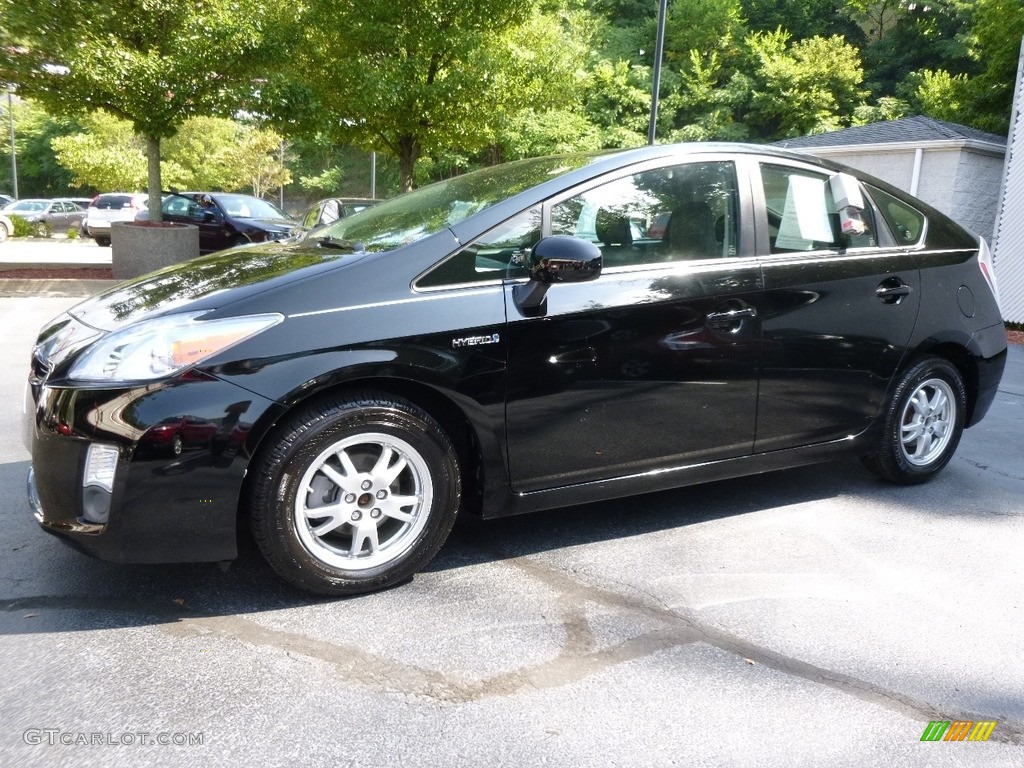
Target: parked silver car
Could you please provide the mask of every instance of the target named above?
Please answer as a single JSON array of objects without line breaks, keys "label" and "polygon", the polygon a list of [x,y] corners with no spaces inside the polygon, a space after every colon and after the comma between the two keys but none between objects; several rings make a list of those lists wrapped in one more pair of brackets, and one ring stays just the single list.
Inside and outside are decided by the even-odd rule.
[{"label": "parked silver car", "polygon": [[86,214],[85,209],[73,200],[64,198],[56,199],[22,199],[7,205],[2,210],[5,215],[19,217],[33,225],[38,235],[45,235],[47,230],[63,232],[79,227]]}]

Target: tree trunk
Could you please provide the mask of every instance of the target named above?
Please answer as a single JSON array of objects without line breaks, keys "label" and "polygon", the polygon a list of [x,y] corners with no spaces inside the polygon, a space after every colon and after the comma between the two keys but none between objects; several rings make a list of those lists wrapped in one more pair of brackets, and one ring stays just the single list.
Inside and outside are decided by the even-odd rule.
[{"label": "tree trunk", "polygon": [[399,160],[400,182],[401,192],[407,192],[412,190],[413,186],[413,174],[415,165],[420,155],[420,144],[414,137],[406,136],[399,139]]},{"label": "tree trunk", "polygon": [[148,190],[148,207],[150,220],[156,223],[162,223],[162,188],[160,158],[160,137],[146,137],[147,150]]}]

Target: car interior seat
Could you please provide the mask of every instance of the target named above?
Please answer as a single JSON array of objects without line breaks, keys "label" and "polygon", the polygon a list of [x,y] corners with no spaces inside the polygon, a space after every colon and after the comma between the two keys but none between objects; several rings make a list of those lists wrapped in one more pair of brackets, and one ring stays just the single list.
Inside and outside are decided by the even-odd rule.
[{"label": "car interior seat", "polygon": [[712,258],[721,256],[721,250],[716,233],[716,222],[710,207],[705,201],[688,201],[674,209],[669,219],[663,239],[667,252],[672,259],[691,259]]},{"label": "car interior seat", "polygon": [[602,252],[604,266],[613,266],[631,263],[633,254],[633,239],[631,225],[628,217],[609,209],[602,208],[597,211],[595,223],[596,236],[603,245]]}]

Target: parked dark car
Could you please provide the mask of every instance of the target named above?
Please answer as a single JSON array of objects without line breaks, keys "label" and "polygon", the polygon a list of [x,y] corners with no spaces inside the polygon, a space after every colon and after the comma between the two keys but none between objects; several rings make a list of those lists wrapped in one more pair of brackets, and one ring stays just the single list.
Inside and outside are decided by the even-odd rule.
[{"label": "parked dark car", "polygon": [[52,232],[65,232],[71,229],[78,229],[86,215],[85,208],[73,199],[22,199],[9,204],[2,209],[6,216],[16,216],[23,219],[33,226],[38,234],[45,234],[48,230]]},{"label": "parked dark car", "polygon": [[[162,212],[164,221],[193,224],[199,226],[200,252],[204,254],[251,243],[281,240],[291,236],[297,222],[270,202],[254,196],[233,193],[181,192],[168,195],[163,199]],[[142,220],[148,219],[148,211],[141,211],[136,218]]]},{"label": "parked dark car", "polygon": [[380,200],[367,198],[329,198],[319,201],[305,211],[299,218],[299,229],[308,230],[332,223],[343,217],[349,216],[372,207],[380,203]]},{"label": "parked dark car", "polygon": [[[236,557],[236,523],[246,523],[273,569],[294,586],[328,595],[363,592],[400,582],[424,567],[443,545],[458,512],[490,518],[853,456],[895,484],[923,483],[949,463],[964,429],[978,423],[990,408],[1005,363],[1006,345],[986,243],[933,209],[884,183],[800,154],[745,145],[693,144],[526,160],[457,177],[392,199],[297,242],[267,244],[210,255],[121,285],[68,311],[42,330],[32,356],[27,440],[31,450],[30,500],[41,526],[96,557],[125,562],[218,561]],[[139,450],[172,417],[216,425],[215,438],[183,459]]]}]

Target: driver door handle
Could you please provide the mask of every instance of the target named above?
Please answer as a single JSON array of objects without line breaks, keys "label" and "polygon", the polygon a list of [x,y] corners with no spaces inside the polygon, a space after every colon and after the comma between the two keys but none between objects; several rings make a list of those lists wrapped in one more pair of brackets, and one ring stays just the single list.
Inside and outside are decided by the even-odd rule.
[{"label": "driver door handle", "polygon": [[756,308],[751,306],[712,312],[706,315],[706,320],[708,325],[715,330],[724,331],[732,331],[737,329],[742,320],[756,318],[757,314]]}]

